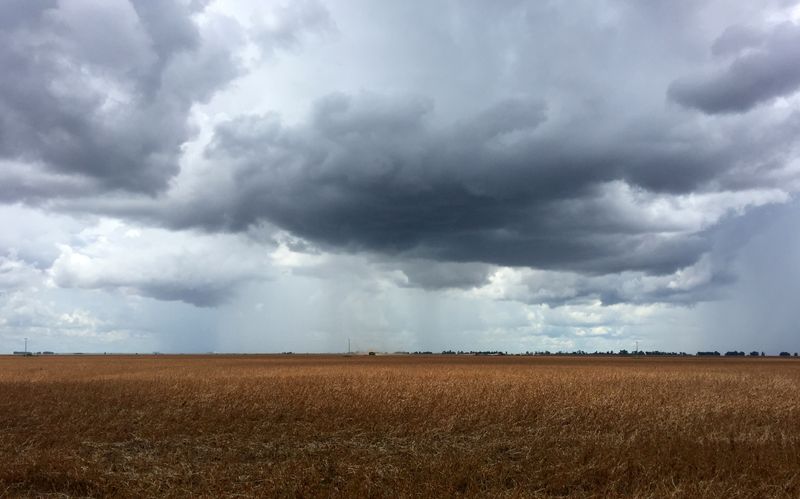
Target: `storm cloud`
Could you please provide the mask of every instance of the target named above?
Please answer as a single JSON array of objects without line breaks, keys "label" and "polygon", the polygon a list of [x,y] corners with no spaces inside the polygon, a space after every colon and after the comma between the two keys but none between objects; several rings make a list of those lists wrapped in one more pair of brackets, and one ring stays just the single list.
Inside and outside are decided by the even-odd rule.
[{"label": "storm cloud", "polygon": [[717,39],[712,47],[712,54],[723,64],[721,68],[711,70],[708,74],[680,78],[669,86],[669,96],[677,102],[710,114],[744,112],[757,105],[778,97],[794,94],[800,87],[800,26],[792,22],[784,22],[763,32],[742,26],[731,26]]},{"label": "storm cloud", "polygon": [[[513,327],[532,335],[546,330],[612,337],[638,321],[624,315],[722,300],[739,275],[737,254],[760,230],[737,221],[755,211],[792,202],[800,188],[800,9],[791,2],[604,2],[425,2],[313,1],[293,2],[112,0],[108,1],[8,0],[0,9],[0,146],[0,219],[20,225],[0,236],[0,284],[8,318],[44,288],[85,297],[96,290],[123,303],[142,299],[210,310],[249,304],[245,315],[270,307],[246,295],[256,288],[274,298],[273,282],[298,290],[297,304],[353,299],[352,311],[366,315],[360,327],[405,337],[415,321],[370,310],[369,298],[390,308],[393,301],[490,303],[494,314],[517,306]],[[327,320],[301,322],[315,331],[339,331],[342,321],[331,304]],[[565,324],[572,312],[553,312],[558,308],[602,319]],[[99,329],[117,331],[111,319]],[[490,329],[491,318],[473,321]]]},{"label": "storm cloud", "polygon": [[0,65],[7,76],[0,81],[0,158],[5,159],[1,197],[13,201],[12,188],[18,198],[34,202],[53,197],[73,197],[104,192],[156,193],[164,190],[179,171],[182,146],[198,132],[190,117],[192,106],[206,102],[245,70],[240,56],[252,37],[266,54],[298,44],[303,31],[326,23],[326,11],[313,3],[279,12],[270,25],[246,28],[232,17],[204,10],[201,2],[136,0],[115,0],[106,2],[76,1],[13,1],[0,5]]},{"label": "storm cloud", "polygon": [[235,33],[222,19],[211,21],[217,25],[200,33],[189,6],[174,2],[11,2],[4,2],[0,15],[6,24],[0,35],[0,62],[7,76],[0,83],[0,154],[8,160],[25,161],[28,169],[62,176],[64,190],[44,184],[38,195],[68,194],[75,178],[86,181],[89,187],[151,193],[162,190],[177,171],[181,144],[192,134],[186,117],[193,102],[209,98],[213,92],[239,72],[227,43],[235,43]]},{"label": "storm cloud", "polygon": [[[711,244],[703,232],[731,211],[785,198],[777,184],[762,177],[743,183],[735,170],[766,160],[752,153],[763,148],[762,139],[734,129],[725,140],[711,140],[698,127],[679,134],[646,126],[638,133],[625,126],[625,133],[582,127],[577,120],[548,127],[546,104],[530,99],[500,102],[472,117],[447,126],[432,125],[430,101],[415,97],[348,96],[339,94],[324,98],[314,106],[308,125],[284,126],[275,115],[241,117],[218,126],[207,152],[210,161],[230,166],[233,197],[222,210],[205,211],[201,203],[173,224],[239,232],[264,219],[323,246],[391,254],[404,257],[602,273],[635,270],[666,274],[694,263]],[[792,137],[770,149],[772,157],[790,153],[797,144]],[[790,115],[769,125],[783,129],[795,119]],[[708,211],[695,211],[703,203]],[[502,113],[508,120],[494,119]]]}]

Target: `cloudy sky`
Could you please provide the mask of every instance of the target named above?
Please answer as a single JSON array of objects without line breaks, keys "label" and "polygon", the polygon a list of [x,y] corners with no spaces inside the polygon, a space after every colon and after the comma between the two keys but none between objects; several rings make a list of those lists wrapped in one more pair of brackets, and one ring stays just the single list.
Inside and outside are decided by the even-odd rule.
[{"label": "cloudy sky", "polygon": [[694,351],[704,349],[800,350],[800,43],[800,5],[793,1],[435,1],[307,0],[276,2],[237,0],[3,0],[0,11],[0,351],[20,350],[27,336],[31,350],[140,352],[273,351],[343,351],[350,337],[354,349],[403,350],[483,349],[517,351],[633,348]]}]

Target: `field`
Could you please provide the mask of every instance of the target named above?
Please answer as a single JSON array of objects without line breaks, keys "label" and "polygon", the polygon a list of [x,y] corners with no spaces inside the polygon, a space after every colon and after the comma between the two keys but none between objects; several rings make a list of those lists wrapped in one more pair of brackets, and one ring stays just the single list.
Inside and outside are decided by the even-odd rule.
[{"label": "field", "polygon": [[0,357],[0,496],[332,496],[629,496],[800,497],[800,361],[793,359],[612,358],[409,356],[294,356],[64,356],[25,358]]}]

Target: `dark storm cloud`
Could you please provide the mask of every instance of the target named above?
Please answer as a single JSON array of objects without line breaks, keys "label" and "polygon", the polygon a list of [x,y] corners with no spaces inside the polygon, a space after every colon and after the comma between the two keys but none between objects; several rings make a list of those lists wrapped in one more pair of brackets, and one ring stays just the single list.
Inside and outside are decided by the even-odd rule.
[{"label": "dark storm cloud", "polygon": [[[605,303],[658,301],[690,303],[727,279],[724,265],[713,264],[698,284],[669,284],[678,269],[692,269],[716,250],[711,227],[753,205],[784,201],[796,182],[791,163],[797,155],[800,115],[794,110],[763,105],[800,87],[798,27],[792,22],[770,27],[743,27],[742,22],[775,7],[708,1],[701,10],[695,2],[645,2],[573,3],[507,2],[502,9],[485,2],[350,4],[339,8],[350,15],[340,23],[318,2],[291,3],[245,28],[220,15],[196,22],[205,2],[21,2],[16,0],[0,5],[0,65],[15,78],[0,79],[0,199],[133,219],[168,228],[247,233],[262,224],[283,228],[303,246],[340,253],[365,252],[381,267],[402,271],[409,285],[432,289],[485,285],[496,266],[527,267],[569,273],[563,290],[530,299],[550,305],[597,297]],[[265,70],[201,111],[211,140],[197,164],[188,114],[243,71],[234,55],[247,43],[260,46],[261,56],[297,47],[307,30],[342,30],[341,39],[310,57]],[[199,304],[216,304],[234,288],[199,282],[197,290],[160,279],[152,286],[126,275],[109,285],[101,279],[63,285],[121,288],[130,283],[144,295]],[[237,115],[224,106],[246,109],[252,99],[259,114]],[[288,120],[263,109],[284,104]],[[260,100],[262,91],[285,93]],[[305,120],[294,115],[311,105]],[[178,177],[180,159],[188,166]]]},{"label": "dark storm cloud", "polygon": [[[240,117],[219,126],[207,154],[211,161],[231,165],[235,197],[206,211],[202,202],[172,214],[172,225],[240,231],[264,218],[302,237],[331,248],[384,253],[401,257],[570,270],[599,274],[631,270],[665,274],[691,264],[711,246],[698,227],[686,228],[678,221],[646,213],[659,196],[674,197],[699,192],[714,193],[738,164],[758,154],[764,139],[733,129],[724,141],[711,141],[691,128],[678,133],[656,127],[656,122],[603,134],[576,121],[549,128],[545,104],[533,98],[501,102],[445,128],[431,124],[433,109],[430,101],[419,97],[381,97],[371,94],[352,96],[338,94],[321,99],[314,107],[308,125],[284,126],[276,115]],[[791,149],[795,139],[788,137],[769,153]]]},{"label": "dark storm cloud", "polygon": [[679,103],[711,114],[720,113],[745,112],[757,105],[774,98],[794,93],[800,86],[800,26],[787,22],[778,25],[767,32],[760,32],[752,28],[735,26],[728,29],[717,39],[712,48],[713,55],[722,60],[723,67],[708,74],[684,77],[673,82],[669,88],[669,97]]},{"label": "dark storm cloud", "polygon": [[[214,307],[228,302],[236,293],[241,283],[226,283],[222,285],[212,282],[206,283],[201,287],[188,287],[177,282],[171,282],[133,288],[137,294],[163,301],[179,301],[199,307]],[[112,286],[107,289],[116,289]]]},{"label": "dark storm cloud", "polygon": [[69,196],[69,186],[83,181],[85,193],[116,189],[151,193],[162,189],[177,171],[181,145],[193,133],[186,119],[192,103],[206,99],[239,71],[231,52],[238,42],[235,27],[222,20],[203,37],[191,17],[193,11],[181,2],[142,0],[130,3],[122,1],[96,2],[3,2],[0,14],[0,66],[5,76],[0,81],[0,157],[28,164],[29,177],[42,168],[52,181],[55,175],[62,175],[63,184],[54,185],[54,191],[27,189],[27,197]]}]

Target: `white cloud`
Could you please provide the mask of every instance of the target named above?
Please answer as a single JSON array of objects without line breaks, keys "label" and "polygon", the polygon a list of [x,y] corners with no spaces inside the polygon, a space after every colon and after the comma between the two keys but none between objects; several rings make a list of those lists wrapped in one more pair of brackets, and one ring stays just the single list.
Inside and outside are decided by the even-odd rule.
[{"label": "white cloud", "polygon": [[11,251],[7,256],[0,255],[0,294],[6,291],[21,289],[32,287],[40,284],[43,276],[43,272],[26,262],[18,258],[15,251]]},{"label": "white cloud", "polygon": [[123,350],[129,345],[148,336],[148,332],[134,329],[101,319],[86,309],[74,308],[46,299],[42,293],[35,289],[23,291],[16,291],[5,297],[0,297],[0,337],[5,345],[21,344],[24,337],[28,339],[32,351],[51,350],[65,351],[64,347],[79,345],[90,346],[98,349],[109,348],[116,350]]},{"label": "white cloud", "polygon": [[249,240],[245,235],[207,234],[190,231],[176,232],[158,228],[134,227],[116,219],[103,219],[96,225],[84,229],[76,236],[77,242],[72,244],[58,244],[59,254],[48,271],[51,284],[64,288],[104,289],[168,300],[178,300],[200,306],[212,306],[227,301],[242,283],[272,278],[274,272],[272,248]]}]

